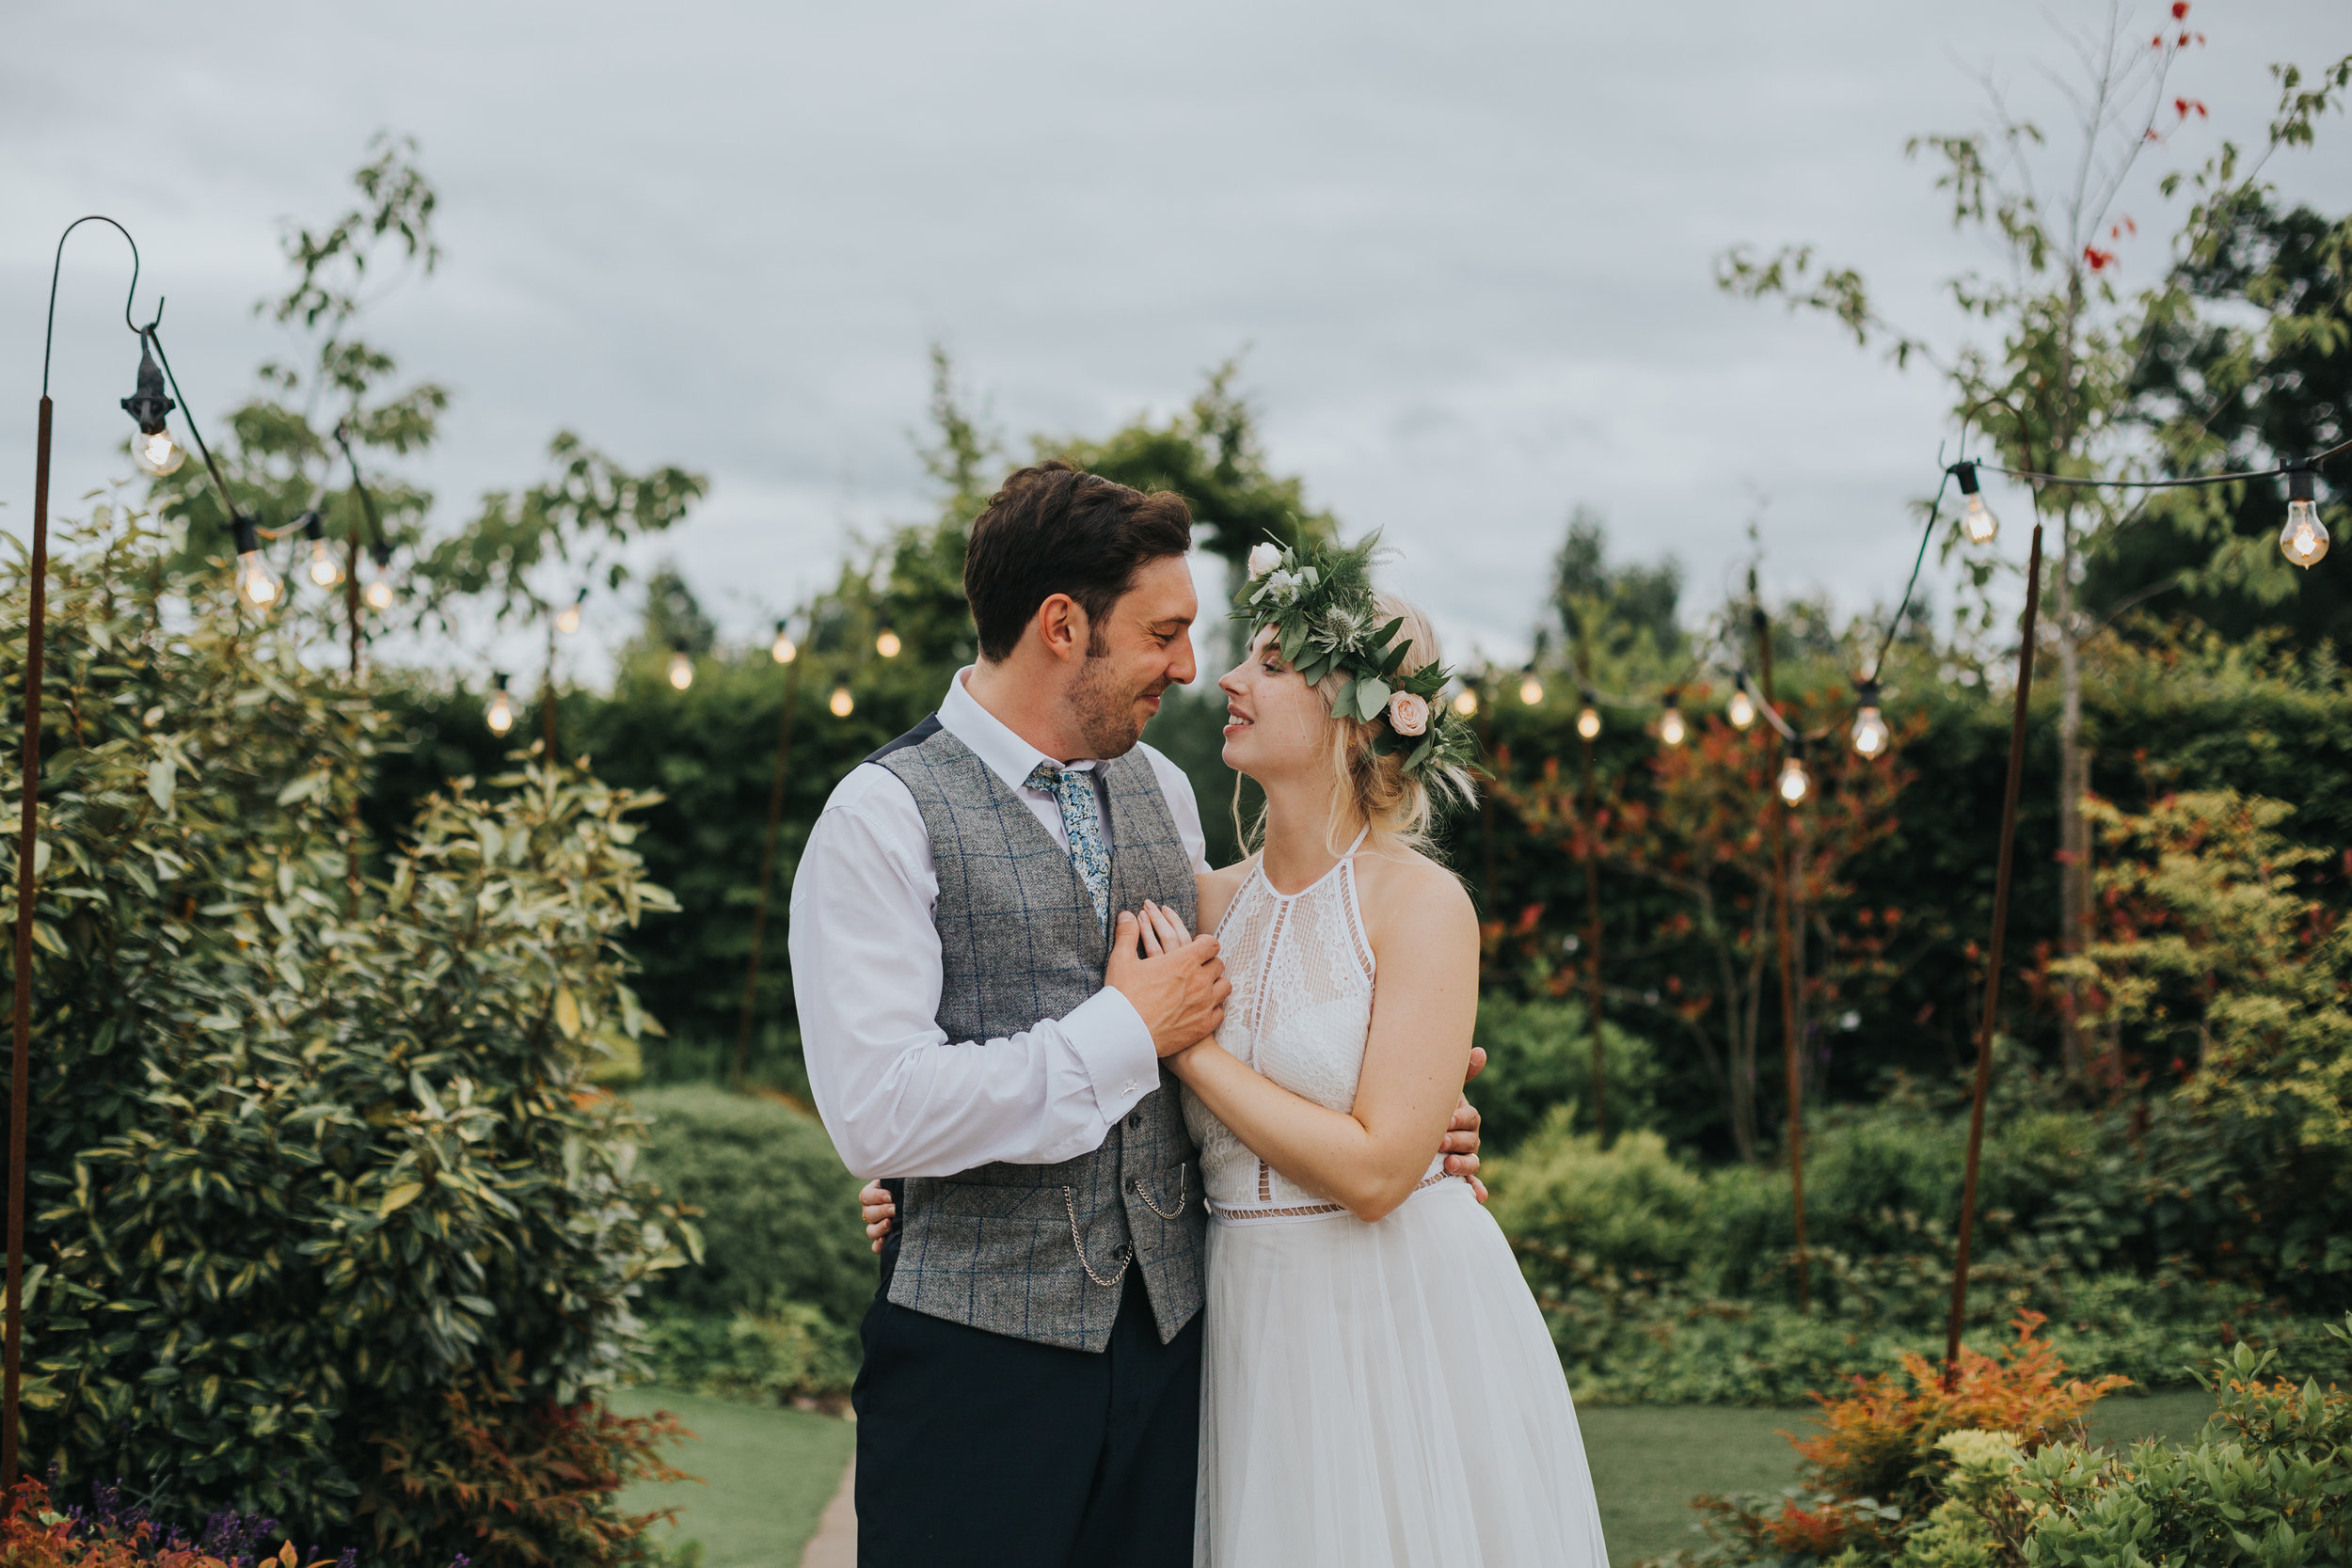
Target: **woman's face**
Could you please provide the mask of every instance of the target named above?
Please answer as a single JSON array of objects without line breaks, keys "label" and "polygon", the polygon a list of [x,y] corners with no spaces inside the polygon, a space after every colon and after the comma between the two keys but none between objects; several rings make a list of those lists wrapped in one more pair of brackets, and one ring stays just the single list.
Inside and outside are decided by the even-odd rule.
[{"label": "woman's face", "polygon": [[1224,729],[1223,759],[1227,765],[1263,783],[1329,767],[1331,718],[1323,700],[1281,657],[1270,627],[1255,640],[1247,657],[1217,682],[1228,702],[1229,721]]}]

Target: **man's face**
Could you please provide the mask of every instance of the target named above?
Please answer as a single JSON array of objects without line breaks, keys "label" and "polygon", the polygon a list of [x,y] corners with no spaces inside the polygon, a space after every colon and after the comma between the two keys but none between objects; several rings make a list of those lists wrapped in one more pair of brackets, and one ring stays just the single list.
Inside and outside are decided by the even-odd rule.
[{"label": "man's face", "polygon": [[1088,656],[1072,689],[1071,699],[1091,757],[1107,760],[1133,750],[1150,719],[1159,710],[1161,694],[1169,685],[1189,684],[1197,673],[1188,631],[1199,611],[1187,560],[1178,555],[1155,558],[1137,570],[1131,587],[1090,631]]}]

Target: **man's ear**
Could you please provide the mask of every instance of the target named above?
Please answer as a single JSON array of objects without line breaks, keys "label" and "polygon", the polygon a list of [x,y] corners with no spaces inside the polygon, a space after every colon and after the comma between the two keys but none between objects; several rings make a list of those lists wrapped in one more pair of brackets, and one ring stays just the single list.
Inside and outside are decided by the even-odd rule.
[{"label": "man's ear", "polygon": [[1068,662],[1082,661],[1091,634],[1086,610],[1067,594],[1057,594],[1048,596],[1040,606],[1033,626],[1047,652],[1057,658]]}]

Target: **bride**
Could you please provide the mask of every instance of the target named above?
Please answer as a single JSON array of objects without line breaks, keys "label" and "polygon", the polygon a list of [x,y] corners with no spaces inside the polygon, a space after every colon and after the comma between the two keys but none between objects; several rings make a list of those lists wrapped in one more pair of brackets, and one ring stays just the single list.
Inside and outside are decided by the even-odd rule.
[{"label": "bride", "polygon": [[[1218,682],[1230,706],[1222,755],[1266,795],[1257,853],[1200,879],[1200,920],[1217,933],[1232,990],[1219,1032],[1173,1057],[1214,1218],[1209,1243],[1196,1557],[1206,1568],[1605,1566],[1607,1556],[1572,1402],[1551,1340],[1504,1238],[1469,1186],[1427,1155],[1446,1130],[1470,1057],[1478,990],[1479,937],[1473,908],[1457,880],[1424,852],[1435,795],[1470,798],[1468,725],[1442,704],[1436,639],[1419,611],[1369,584],[1370,544],[1352,549],[1252,553],[1250,654]],[[1171,911],[1145,906],[1140,948],[1114,954],[1109,974],[1190,938]]]}]

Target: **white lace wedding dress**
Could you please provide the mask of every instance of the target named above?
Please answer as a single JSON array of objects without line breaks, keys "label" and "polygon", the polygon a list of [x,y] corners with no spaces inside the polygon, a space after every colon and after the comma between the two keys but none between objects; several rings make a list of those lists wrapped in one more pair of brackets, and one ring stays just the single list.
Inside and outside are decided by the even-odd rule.
[{"label": "white lace wedding dress", "polygon": [[[1438,1159],[1415,1194],[1381,1221],[1367,1224],[1273,1172],[1187,1092],[1184,1110],[1198,1143],[1211,1208],[1196,1560],[1206,1568],[1606,1568],[1607,1556],[1578,1424],[1556,1353],[1506,1241],[1463,1180],[1444,1178]],[[1357,901],[1353,853],[1298,895],[1279,895],[1256,865],[1217,929],[1232,990],[1218,1040],[1225,1049],[1285,1088],[1338,1111],[1352,1107],[1372,1015],[1375,962]]]}]

